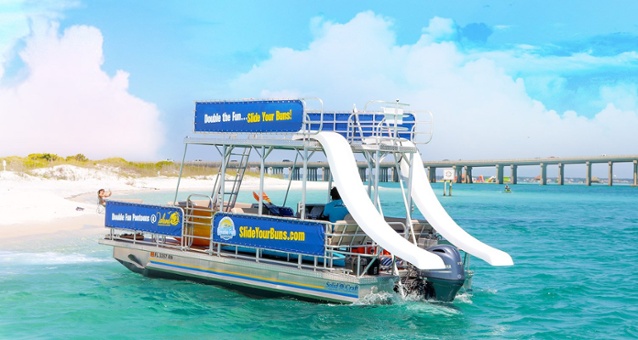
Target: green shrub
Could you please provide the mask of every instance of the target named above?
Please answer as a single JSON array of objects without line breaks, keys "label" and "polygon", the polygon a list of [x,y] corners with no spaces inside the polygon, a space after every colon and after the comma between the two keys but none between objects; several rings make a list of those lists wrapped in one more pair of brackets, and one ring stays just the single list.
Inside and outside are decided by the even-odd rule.
[{"label": "green shrub", "polygon": [[65,160],[68,161],[86,162],[88,161],[88,158],[82,154],[78,154],[74,156],[67,156]]},{"label": "green shrub", "polygon": [[44,153],[40,154],[39,153],[35,154],[30,154],[26,157],[29,159],[35,161],[43,160],[49,162],[53,162],[59,159],[60,158],[58,155],[49,153]]}]

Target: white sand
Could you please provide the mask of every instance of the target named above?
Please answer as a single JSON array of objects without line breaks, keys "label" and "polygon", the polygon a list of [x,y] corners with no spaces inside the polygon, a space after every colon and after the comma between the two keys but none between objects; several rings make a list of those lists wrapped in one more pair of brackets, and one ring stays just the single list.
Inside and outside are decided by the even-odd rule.
[{"label": "white sand", "polygon": [[[109,189],[115,194],[119,192],[141,192],[155,190],[175,190],[177,183],[177,177],[130,178],[119,173],[118,169],[106,168],[89,169],[68,165],[39,169],[34,176],[19,174],[9,171],[0,171],[0,245],[8,239],[95,227],[96,231],[103,232],[104,215],[97,212],[97,192],[100,188]],[[199,189],[210,190],[213,182],[211,178],[184,178],[180,184],[180,190]],[[264,185],[268,189],[285,189],[288,185],[288,181],[268,178]],[[259,186],[259,178],[245,177],[241,190],[257,190]],[[308,188],[327,188],[327,182],[308,182]],[[294,180],[292,188],[299,188],[301,183]]]}]

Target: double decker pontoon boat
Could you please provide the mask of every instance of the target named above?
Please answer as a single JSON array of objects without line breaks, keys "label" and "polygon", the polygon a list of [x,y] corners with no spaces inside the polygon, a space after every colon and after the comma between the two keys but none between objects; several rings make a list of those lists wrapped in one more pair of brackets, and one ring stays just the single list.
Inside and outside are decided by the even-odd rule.
[{"label": "double decker pontoon boat", "polygon": [[[454,222],[443,208],[431,188],[416,144],[430,140],[431,114],[424,112],[410,111],[408,105],[398,102],[370,101],[362,111],[342,112],[324,112],[322,100],[316,99],[295,100],[255,100],[196,102],[194,128],[197,137],[186,137],[182,170],[190,146],[207,147],[216,150],[221,159],[215,180],[211,181],[210,194],[189,194],[179,201],[179,178],[173,204],[161,205],[108,201],[105,210],[105,225],[110,231],[99,243],[113,247],[113,257],[132,271],[151,277],[178,278],[223,285],[264,295],[282,295],[317,301],[348,303],[359,301],[372,294],[387,293],[445,302],[451,302],[460,290],[470,288],[472,273],[469,268],[470,254],[496,266],[512,265],[513,261],[507,253],[484,244],[467,233]],[[295,162],[285,162],[290,168],[290,178],[299,177],[301,199],[291,206],[271,201],[264,191],[264,181],[268,173],[266,161],[273,151],[293,153]],[[307,183],[310,175],[316,177],[317,169],[310,166],[312,157],[320,155],[327,160],[322,176],[338,188],[349,214],[335,222],[321,220],[323,204],[307,203]],[[389,177],[388,172],[400,183],[404,216],[385,216],[382,209],[383,194],[379,183]],[[237,200],[251,156],[256,159],[260,180],[258,191],[254,192],[255,201],[243,202]],[[415,219],[411,215],[416,206],[426,220]]]}]

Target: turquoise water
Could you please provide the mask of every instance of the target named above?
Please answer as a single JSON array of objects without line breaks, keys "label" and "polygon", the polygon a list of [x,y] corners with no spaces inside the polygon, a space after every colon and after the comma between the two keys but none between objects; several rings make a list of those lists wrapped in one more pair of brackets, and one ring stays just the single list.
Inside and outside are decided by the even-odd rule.
[{"label": "turquoise water", "polygon": [[[85,230],[10,243],[0,249],[0,339],[86,338],[159,339],[196,337],[220,339],[302,338],[449,339],[469,338],[524,339],[603,338],[638,338],[638,275],[638,211],[638,188],[625,186],[561,186],[515,185],[511,194],[502,193],[502,186],[485,184],[455,185],[452,197],[442,197],[442,186],[436,183],[435,190],[444,206],[457,222],[480,240],[510,253],[515,261],[514,267],[492,267],[473,257],[473,294],[460,296],[452,305],[397,301],[389,305],[360,304],[354,305],[317,304],[287,299],[260,299],[250,297],[222,288],[183,281],[149,279],[129,271],[111,258],[110,249],[96,244],[101,230]],[[170,194],[155,193],[144,198],[162,203],[173,198]],[[382,193],[386,198],[399,193],[390,187]],[[398,204],[385,206],[386,212],[402,207]],[[268,193],[276,201],[282,198],[281,193]],[[323,201],[325,193],[315,195],[316,202]],[[296,201],[297,197],[289,197],[289,204]],[[251,200],[250,192],[242,198]]]}]

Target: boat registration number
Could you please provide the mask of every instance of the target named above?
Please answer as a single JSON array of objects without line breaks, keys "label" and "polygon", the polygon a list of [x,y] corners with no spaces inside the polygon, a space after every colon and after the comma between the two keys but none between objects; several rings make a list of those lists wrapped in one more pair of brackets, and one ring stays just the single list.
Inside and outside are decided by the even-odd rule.
[{"label": "boat registration number", "polygon": [[165,254],[157,252],[150,252],[150,256],[155,258],[168,259],[173,259],[173,256],[168,254]]}]

